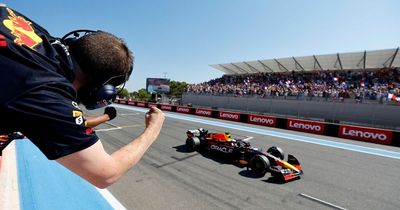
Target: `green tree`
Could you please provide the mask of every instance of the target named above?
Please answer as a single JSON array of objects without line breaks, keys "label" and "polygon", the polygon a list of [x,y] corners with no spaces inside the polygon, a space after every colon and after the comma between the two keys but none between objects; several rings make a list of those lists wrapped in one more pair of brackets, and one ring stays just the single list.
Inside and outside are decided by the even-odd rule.
[{"label": "green tree", "polygon": [[182,94],[184,90],[188,84],[189,83],[184,82],[174,81],[170,81],[170,91],[169,96],[174,97],[180,97]]},{"label": "green tree", "polygon": [[143,100],[148,100],[150,98],[150,94],[145,90],[147,89],[141,88],[143,89],[138,90],[137,94],[137,98]]},{"label": "green tree", "polygon": [[130,97],[134,99],[139,97],[137,97],[138,95],[138,93],[139,92],[135,91],[130,93]]},{"label": "green tree", "polygon": [[121,98],[129,98],[129,94],[128,90],[124,88],[122,91],[118,90],[118,97]]}]

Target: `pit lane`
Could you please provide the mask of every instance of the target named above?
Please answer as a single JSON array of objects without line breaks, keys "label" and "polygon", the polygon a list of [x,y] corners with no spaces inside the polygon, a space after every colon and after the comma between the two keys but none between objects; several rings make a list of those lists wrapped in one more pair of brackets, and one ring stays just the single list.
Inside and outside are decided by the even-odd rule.
[{"label": "pit lane", "polygon": [[[270,209],[330,209],[334,207],[317,202],[300,195],[305,194],[345,209],[398,209],[400,202],[398,191],[400,160],[393,158],[364,153],[321,145],[289,140],[278,136],[261,135],[253,132],[248,132],[195,122],[178,119],[167,116],[163,129],[158,140],[154,143],[138,165],[118,182],[110,187],[109,191],[128,209],[214,209],[218,208],[229,209],[253,209],[257,208]],[[274,145],[282,148],[286,154],[290,153],[297,157],[302,165],[305,173],[301,179],[283,184],[277,183],[267,175],[262,178],[254,177],[244,169],[228,164],[223,161],[197,153],[187,153],[184,148],[186,130],[201,127],[218,132],[230,132],[233,137],[239,137],[253,136],[252,145],[261,148],[267,148]],[[112,152],[126,144],[143,131],[144,127],[144,109],[137,111],[128,110],[130,107],[117,105],[120,115],[109,124],[102,125],[97,129],[122,128],[101,131],[97,132],[101,139],[107,151]],[[399,148],[335,138],[238,123],[227,123],[235,125],[249,126],[248,127],[289,134],[348,144],[397,153],[400,152]],[[218,122],[227,122],[208,118],[198,118]]]}]

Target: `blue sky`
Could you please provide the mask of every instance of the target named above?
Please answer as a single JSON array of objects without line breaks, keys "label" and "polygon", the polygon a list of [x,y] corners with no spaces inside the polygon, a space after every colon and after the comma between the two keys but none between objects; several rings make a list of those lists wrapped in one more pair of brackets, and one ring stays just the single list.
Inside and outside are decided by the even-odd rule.
[{"label": "blue sky", "polygon": [[84,28],[89,29],[98,29],[111,32],[125,40],[135,55],[135,65],[134,72],[126,86],[130,92],[145,87],[145,80],[149,77],[165,77],[178,81],[185,81],[191,83],[198,83],[222,76],[222,72],[207,66],[213,64],[297,56],[395,48],[400,46],[400,1],[396,0],[328,0],[322,1],[300,0],[294,1],[246,0],[156,0],[96,1],[82,0],[58,1],[42,0],[32,1],[2,0],[8,6],[24,14],[45,28],[55,36],[61,36],[71,30]]}]

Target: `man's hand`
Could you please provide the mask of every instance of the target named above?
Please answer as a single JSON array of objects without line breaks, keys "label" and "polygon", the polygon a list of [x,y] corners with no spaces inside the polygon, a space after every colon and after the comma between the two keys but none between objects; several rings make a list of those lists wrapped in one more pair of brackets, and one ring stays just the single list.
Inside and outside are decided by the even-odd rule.
[{"label": "man's hand", "polygon": [[162,128],[161,127],[165,119],[164,113],[159,109],[155,107],[151,107],[149,111],[147,112],[145,116],[145,120],[146,128],[148,128],[154,126],[158,128]]},{"label": "man's hand", "polygon": [[113,107],[106,107],[104,111],[105,112],[103,113],[108,115],[110,119],[109,119],[110,121],[114,119],[116,117],[117,113],[116,109]]}]

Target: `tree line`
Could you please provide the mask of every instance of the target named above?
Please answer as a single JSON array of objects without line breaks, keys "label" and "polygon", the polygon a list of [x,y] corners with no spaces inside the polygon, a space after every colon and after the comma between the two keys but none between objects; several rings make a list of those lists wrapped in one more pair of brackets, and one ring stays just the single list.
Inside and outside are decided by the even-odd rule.
[{"label": "tree line", "polygon": [[[145,88],[139,89],[138,91],[130,92],[125,88],[118,93],[119,98],[127,98],[145,100],[150,100],[151,98],[151,94],[147,92]],[[170,81],[170,92],[165,94],[171,98],[180,98],[188,83],[184,82],[176,81]]]}]

